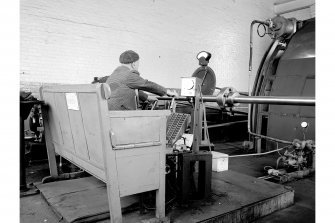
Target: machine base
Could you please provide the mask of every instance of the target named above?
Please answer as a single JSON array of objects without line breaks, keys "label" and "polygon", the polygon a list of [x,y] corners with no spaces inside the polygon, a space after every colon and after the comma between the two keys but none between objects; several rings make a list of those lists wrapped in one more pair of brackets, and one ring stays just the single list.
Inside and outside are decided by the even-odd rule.
[{"label": "machine base", "polygon": [[[200,151],[197,153],[182,153],[178,154],[179,167],[177,180],[179,185],[180,190],[180,194],[178,196],[182,205],[188,205],[189,201],[192,197],[195,199],[205,199],[209,198],[211,194],[212,162],[212,153],[205,151]],[[196,162],[197,162],[198,171],[195,170]],[[197,174],[197,177],[193,176]]]}]

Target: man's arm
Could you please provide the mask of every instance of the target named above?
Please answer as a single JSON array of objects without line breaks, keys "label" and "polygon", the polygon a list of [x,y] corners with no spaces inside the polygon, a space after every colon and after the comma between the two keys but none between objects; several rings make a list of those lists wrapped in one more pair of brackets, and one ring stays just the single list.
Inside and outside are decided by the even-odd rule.
[{"label": "man's arm", "polygon": [[[143,77],[140,77],[138,72],[133,70],[134,71],[130,71],[128,76],[127,79],[127,86],[133,89],[137,89],[150,92],[154,94],[156,94],[160,96],[163,96],[167,94],[167,90],[163,86],[142,78]],[[143,93],[145,94],[146,93],[142,92]],[[144,96],[143,94],[141,95]]]},{"label": "man's arm", "polygon": [[139,99],[144,102],[145,101],[147,100],[148,96],[146,93],[140,90],[138,91],[139,93]]}]

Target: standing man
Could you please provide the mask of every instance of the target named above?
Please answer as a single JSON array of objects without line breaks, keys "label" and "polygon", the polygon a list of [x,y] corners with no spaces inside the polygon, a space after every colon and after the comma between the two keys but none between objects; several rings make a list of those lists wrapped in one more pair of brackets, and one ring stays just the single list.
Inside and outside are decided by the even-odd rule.
[{"label": "standing man", "polygon": [[117,67],[113,72],[107,79],[106,83],[110,86],[111,92],[111,96],[108,100],[108,110],[136,110],[139,104],[138,99],[142,101],[151,101],[158,100],[152,96],[148,96],[144,91],[150,92],[157,95],[162,96],[177,96],[177,94],[167,89],[160,85],[140,77],[140,73],[138,72],[139,64],[139,55],[135,52],[131,50],[127,50],[121,54],[119,59],[121,66]]}]

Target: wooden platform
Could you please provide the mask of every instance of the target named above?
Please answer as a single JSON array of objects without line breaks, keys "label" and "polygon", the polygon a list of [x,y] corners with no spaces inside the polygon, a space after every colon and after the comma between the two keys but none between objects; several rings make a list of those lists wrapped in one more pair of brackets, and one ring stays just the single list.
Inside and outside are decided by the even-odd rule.
[{"label": "wooden platform", "polygon": [[[171,221],[176,223],[193,222],[249,222],[276,211],[292,205],[294,201],[294,191],[287,187],[231,171],[225,171],[220,173],[212,172],[212,194],[211,198],[205,201],[195,201],[187,208],[177,207],[167,212],[167,216]],[[108,218],[109,214],[107,195],[105,184],[93,177],[88,177],[79,179],[57,182],[40,185],[38,187],[41,193],[53,210],[67,222],[110,222],[107,220],[102,220]],[[140,215],[138,211],[122,215],[125,222],[147,222],[154,217],[154,212]],[[137,201],[137,196],[121,200],[123,208]]]}]

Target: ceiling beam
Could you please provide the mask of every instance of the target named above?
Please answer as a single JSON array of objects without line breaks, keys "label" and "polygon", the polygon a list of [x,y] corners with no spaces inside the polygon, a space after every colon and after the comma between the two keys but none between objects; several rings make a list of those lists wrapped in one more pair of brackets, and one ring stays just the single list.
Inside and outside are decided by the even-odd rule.
[{"label": "ceiling beam", "polygon": [[289,2],[294,1],[296,0],[276,0],[274,3],[274,5],[277,5]]},{"label": "ceiling beam", "polygon": [[290,1],[279,4],[276,2],[277,4],[274,5],[274,10],[275,14],[282,14],[286,13],[303,9],[310,8],[311,6],[315,6],[315,0],[293,0],[295,1]]}]

